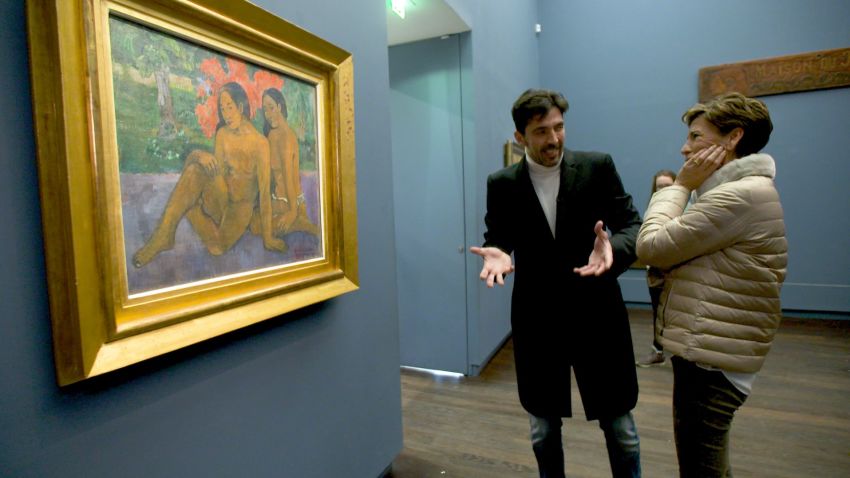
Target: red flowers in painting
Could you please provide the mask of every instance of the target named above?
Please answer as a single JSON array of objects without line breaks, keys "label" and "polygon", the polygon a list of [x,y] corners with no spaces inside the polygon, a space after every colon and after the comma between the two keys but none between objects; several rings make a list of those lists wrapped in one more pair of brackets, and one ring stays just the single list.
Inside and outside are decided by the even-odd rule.
[{"label": "red flowers in painting", "polygon": [[253,79],[249,78],[247,64],[232,58],[226,58],[226,71],[217,57],[212,57],[203,61],[200,66],[200,71],[204,76],[197,88],[197,97],[207,99],[196,106],[195,112],[202,131],[208,137],[213,137],[218,123],[218,94],[222,85],[231,82],[235,82],[241,85],[247,93],[250,111],[249,116],[253,117],[255,111],[261,108],[262,94],[266,89],[271,88],[281,89],[284,83],[284,78],[264,70],[259,70],[254,73]]}]

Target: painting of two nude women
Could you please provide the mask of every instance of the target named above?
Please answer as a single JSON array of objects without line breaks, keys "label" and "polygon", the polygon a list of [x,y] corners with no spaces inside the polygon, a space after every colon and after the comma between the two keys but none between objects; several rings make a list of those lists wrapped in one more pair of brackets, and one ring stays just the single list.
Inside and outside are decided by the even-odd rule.
[{"label": "painting of two nude women", "polygon": [[115,109],[123,227],[128,289],[131,296],[244,273],[323,258],[320,164],[316,138],[316,86],[293,77],[234,58],[119,18],[110,18]]}]

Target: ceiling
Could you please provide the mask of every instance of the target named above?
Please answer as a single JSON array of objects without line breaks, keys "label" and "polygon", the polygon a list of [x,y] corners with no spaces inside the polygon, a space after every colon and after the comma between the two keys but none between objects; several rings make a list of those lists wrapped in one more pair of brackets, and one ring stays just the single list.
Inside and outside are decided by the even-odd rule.
[{"label": "ceiling", "polygon": [[391,10],[388,0],[386,12],[387,22],[388,45],[391,46],[471,30],[466,24],[444,0],[406,0],[405,20],[401,18]]}]

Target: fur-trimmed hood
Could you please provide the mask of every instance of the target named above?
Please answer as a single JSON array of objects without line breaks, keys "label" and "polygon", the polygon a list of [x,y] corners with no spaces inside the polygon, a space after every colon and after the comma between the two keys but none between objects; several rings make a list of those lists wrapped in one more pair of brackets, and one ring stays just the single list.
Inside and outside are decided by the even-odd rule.
[{"label": "fur-trimmed hood", "polygon": [[735,181],[748,176],[764,176],[775,180],[776,172],[775,163],[772,157],[767,154],[753,154],[730,161],[719,169],[708,178],[704,182],[693,194],[695,200],[705,193],[720,185],[731,181]]}]

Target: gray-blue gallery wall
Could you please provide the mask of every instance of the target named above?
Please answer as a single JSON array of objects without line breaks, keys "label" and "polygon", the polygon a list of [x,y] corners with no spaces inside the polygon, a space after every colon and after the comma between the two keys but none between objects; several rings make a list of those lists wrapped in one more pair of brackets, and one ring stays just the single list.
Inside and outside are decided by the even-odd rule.
[{"label": "gray-blue gallery wall", "polygon": [[[446,171],[444,184],[430,182],[431,173],[445,157],[457,155],[456,142],[461,140],[462,172],[462,205],[458,203],[466,246],[480,245],[483,240],[487,175],[503,167],[503,146],[512,136],[510,105],[523,90],[538,82],[537,41],[534,31],[537,15],[537,3],[506,0],[447,0],[449,4],[472,30],[451,39],[458,42],[459,57],[456,68],[442,60],[449,40],[431,39],[391,48],[391,76],[396,83],[392,137],[395,163],[430,160],[435,164],[423,164],[421,181],[428,182],[428,188],[445,188],[446,195],[456,195],[459,185],[454,182],[456,173]],[[479,280],[481,258],[467,253],[459,287],[465,287],[466,323],[437,326],[420,322],[450,306],[458,294],[444,294],[439,297],[405,277],[416,277],[416,270],[458,270],[454,265],[458,247],[444,248],[445,256],[426,254],[418,256],[405,252],[411,245],[399,245],[399,283],[402,330],[402,356],[407,360],[435,364],[457,362],[456,354],[465,355],[468,373],[476,375],[510,333],[509,309],[511,286],[489,290]],[[441,135],[443,144],[434,144],[434,131],[414,132],[418,125],[436,121],[438,117],[457,122],[455,130]],[[459,76],[460,84],[460,112],[446,110],[444,89]],[[414,188],[397,183],[397,214],[405,214],[407,202],[416,202],[416,196],[405,199]],[[411,218],[398,218],[397,230],[398,237],[406,237],[405,224]],[[404,111],[416,116],[401,125],[394,114]],[[457,345],[458,329],[465,326],[465,347]],[[457,216],[458,210],[444,213],[447,221]],[[431,234],[455,233],[444,229]],[[423,310],[427,303],[434,304],[430,310]],[[445,124],[435,129],[444,130]]]},{"label": "gray-blue gallery wall", "polygon": [[[509,108],[522,91],[539,82],[538,49],[534,26],[538,21],[538,10],[536,2],[508,0],[446,0],[471,28],[470,47],[472,70],[471,80],[473,95],[463,99],[471,103],[464,109],[465,115],[474,123],[472,144],[464,144],[465,156],[473,159],[464,162],[466,228],[468,245],[480,245],[483,240],[487,176],[504,166],[503,148],[506,141],[512,139],[514,129]],[[468,314],[476,319],[470,322],[469,340],[472,359],[478,364],[485,364],[498,344],[510,332],[510,294],[513,280],[508,280],[505,288],[488,289],[479,279],[481,257],[467,254],[467,269]]]},{"label": "gray-blue gallery wall", "polygon": [[465,281],[465,250],[463,198],[463,153],[464,133],[461,104],[462,78],[470,67],[462,63],[461,40],[469,36],[467,32],[389,47],[391,127],[398,291],[400,351],[402,365],[465,373],[469,370],[467,339],[467,305]]},{"label": "gray-blue gallery wall", "polygon": [[299,0],[254,0],[259,6],[353,53],[354,71],[360,290],[113,373],[60,389],[55,383],[34,142],[23,0],[0,0],[0,36],[5,52],[0,58],[0,111],[0,163],[5,174],[0,175],[0,240],[0,379],[0,477],[161,477],[190,476],[221,477],[377,477],[402,448],[401,412],[390,150],[385,4],[373,1]]},{"label": "gray-blue gallery wall", "polygon": [[[543,30],[539,40],[540,78],[544,86],[564,91],[572,105],[566,121],[568,146],[577,149],[603,150],[612,154],[626,187],[643,213],[649,198],[651,176],[660,168],[678,170],[682,161],[679,151],[687,130],[680,120],[682,113],[697,100],[698,71],[700,67],[850,46],[850,2],[843,0],[783,0],[688,2],[673,0],[641,0],[571,1],[539,0],[539,15]],[[777,164],[776,183],[783,201],[790,252],[787,278],[782,294],[783,308],[794,310],[850,312],[850,178],[850,87],[763,97],[771,112],[775,128],[765,152],[772,154]],[[628,271],[621,280],[627,301],[648,302],[644,276],[640,271]]]}]

